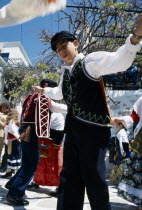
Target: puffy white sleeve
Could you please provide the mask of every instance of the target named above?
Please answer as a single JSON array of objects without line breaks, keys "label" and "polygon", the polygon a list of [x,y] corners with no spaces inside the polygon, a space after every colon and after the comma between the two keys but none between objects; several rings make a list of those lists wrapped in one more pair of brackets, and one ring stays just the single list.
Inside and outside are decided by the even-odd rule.
[{"label": "puffy white sleeve", "polygon": [[62,100],[63,99],[62,90],[62,85],[63,75],[62,73],[60,80],[59,86],[57,87],[53,87],[55,88],[48,87],[44,88],[44,92],[45,96],[50,98],[54,100]]},{"label": "puffy white sleeve", "polygon": [[51,110],[52,112],[61,113],[67,113],[67,105],[63,104],[60,104],[55,102],[51,100]]},{"label": "puffy white sleeve", "polygon": [[125,44],[119,48],[118,49],[116,52],[108,52],[102,51],[98,52],[94,52],[86,56],[85,60],[85,64],[86,70],[90,76],[91,76],[95,78],[99,78],[100,76],[114,73],[126,71],[132,64],[136,55],[137,52],[140,51],[142,44],[142,42],[139,43],[135,45],[131,44],[130,37],[131,39],[132,33],[126,40]]},{"label": "puffy white sleeve", "polygon": [[123,120],[123,124],[126,129],[128,129],[134,126],[133,125],[134,122],[131,116],[124,116],[119,118],[121,120]]},{"label": "puffy white sleeve", "polygon": [[47,14],[55,12],[62,9],[66,6],[66,0],[25,0],[12,0],[12,1],[1,9],[0,10],[0,27],[4,27],[14,25],[20,24],[24,22],[28,21],[39,16],[43,16]]}]

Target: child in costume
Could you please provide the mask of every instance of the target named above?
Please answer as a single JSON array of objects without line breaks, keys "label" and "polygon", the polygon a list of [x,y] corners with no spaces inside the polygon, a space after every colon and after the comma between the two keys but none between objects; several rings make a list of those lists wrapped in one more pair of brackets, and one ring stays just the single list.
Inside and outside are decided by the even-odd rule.
[{"label": "child in costume", "polygon": [[105,154],[107,142],[110,138],[110,129],[111,125],[109,111],[106,100],[104,88],[101,76],[113,73],[121,72],[127,70],[132,63],[135,57],[137,51],[141,49],[140,39],[142,38],[142,15],[141,15],[134,35],[130,35],[125,44],[115,52],[94,52],[85,56],[77,50],[79,44],[75,36],[69,32],[65,31],[58,32],[52,37],[51,44],[52,50],[56,51],[61,59],[65,62],[62,68],[63,73],[58,87],[52,88],[47,87],[43,89],[39,87],[33,87],[33,89],[40,92],[44,92],[46,96],[50,97],[51,99],[60,100],[63,98],[68,107],[68,111],[65,125],[66,135],[64,147],[63,164],[63,168],[60,174],[60,180],[61,190],[58,196],[57,210],[73,210],[83,209],[83,205],[85,190],[86,189],[92,210],[111,210],[109,199],[108,187],[105,180]]},{"label": "child in costume", "polygon": [[6,174],[1,176],[1,178],[7,178],[12,176],[12,173],[16,173],[19,168],[20,168],[21,164],[21,142],[19,138],[19,134],[18,131],[19,127],[19,123],[18,119],[19,113],[17,110],[17,109],[12,108],[14,109],[11,109],[7,116],[7,118],[6,122],[7,126],[5,128],[5,139],[9,140],[8,141],[7,146],[8,144],[8,152],[7,163],[7,167]]}]

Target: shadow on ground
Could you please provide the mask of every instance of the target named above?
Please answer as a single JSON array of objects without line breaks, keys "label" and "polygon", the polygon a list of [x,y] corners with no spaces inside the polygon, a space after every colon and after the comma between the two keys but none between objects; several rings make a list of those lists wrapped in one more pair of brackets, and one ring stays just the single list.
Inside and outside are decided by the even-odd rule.
[{"label": "shadow on ground", "polygon": [[38,188],[33,188],[25,190],[28,191],[39,193],[47,194],[48,195],[47,199],[48,198],[52,197],[48,194],[51,192],[52,192],[52,190],[47,188],[40,187]]}]

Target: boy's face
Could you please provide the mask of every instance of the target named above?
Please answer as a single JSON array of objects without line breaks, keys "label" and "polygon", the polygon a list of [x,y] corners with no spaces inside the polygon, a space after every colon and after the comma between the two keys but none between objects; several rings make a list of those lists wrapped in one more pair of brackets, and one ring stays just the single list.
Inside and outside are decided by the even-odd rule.
[{"label": "boy's face", "polygon": [[43,88],[44,88],[48,87],[48,83],[45,83]]},{"label": "boy's face", "polygon": [[75,39],[75,41],[69,41],[66,39],[62,39],[64,40],[59,40],[56,44],[56,50],[62,60],[67,63],[67,64],[72,65],[72,64],[74,60],[74,59],[78,53],[77,49],[78,45],[78,43]]},{"label": "boy's face", "polygon": [[122,129],[122,125],[118,124],[116,124],[116,128],[118,132],[119,131]]}]

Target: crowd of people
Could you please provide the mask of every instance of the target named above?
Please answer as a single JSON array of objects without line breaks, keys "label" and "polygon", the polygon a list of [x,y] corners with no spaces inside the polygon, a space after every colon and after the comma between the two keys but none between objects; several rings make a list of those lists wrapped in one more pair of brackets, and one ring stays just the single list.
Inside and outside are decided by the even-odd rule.
[{"label": "crowd of people", "polygon": [[[45,164],[49,165],[51,162],[46,154],[49,152],[53,160],[53,153],[57,162],[57,157],[62,149],[60,145],[63,138],[62,131],[65,133],[62,169],[55,164],[57,166],[55,171],[51,171],[52,175],[60,176],[58,191],[58,195],[57,210],[82,210],[84,201],[85,188],[90,204],[92,210],[111,210],[111,205],[109,199],[109,195],[108,186],[105,177],[105,156],[107,147],[110,137],[110,129],[115,122],[118,133],[116,137],[115,150],[115,164],[120,165],[124,161],[121,179],[118,186],[118,193],[125,198],[130,200],[135,203],[140,207],[142,206],[141,199],[141,193],[139,197],[140,185],[140,179],[136,178],[141,175],[141,157],[133,151],[130,151],[129,144],[125,129],[128,125],[139,120],[138,129],[141,124],[141,98],[134,106],[134,110],[131,115],[121,118],[111,118],[110,112],[107,102],[103,83],[102,76],[113,73],[122,72],[129,68],[133,62],[137,52],[141,49],[142,27],[142,15],[140,15],[135,32],[128,37],[124,45],[119,48],[116,52],[94,52],[85,56],[77,51],[79,43],[74,35],[67,31],[62,31],[55,34],[51,40],[51,49],[57,53],[64,63],[62,67],[63,72],[58,86],[50,86],[50,81],[45,81],[45,85],[37,86],[33,86],[33,91],[39,92],[27,97],[23,105],[20,124],[13,117],[12,113],[7,126],[8,152],[7,160],[9,167],[13,160],[9,161],[13,155],[19,164],[20,156],[16,157],[13,142],[18,142],[14,144],[19,152],[18,145],[21,144],[21,166],[16,165],[18,170],[12,178],[7,182],[5,186],[8,190],[6,199],[9,204],[22,205],[28,205],[29,201],[23,198],[25,191],[32,179],[39,184],[50,182],[47,177],[49,171],[45,171],[44,181],[37,177],[38,172],[44,168]],[[52,113],[56,112],[67,113],[65,120],[65,125],[60,129],[50,126],[50,120],[52,124]],[[52,100],[61,100],[64,99],[65,104],[59,104]],[[7,113],[4,113],[4,121]],[[41,160],[40,158],[39,149],[41,152]],[[43,139],[48,139],[46,143]],[[5,137],[2,133],[2,139]],[[47,160],[43,159],[47,156]]]},{"label": "crowd of people", "polygon": [[134,133],[134,140],[129,140],[132,142],[130,143],[131,147],[129,149],[130,154],[128,155],[127,156],[127,160],[125,163],[124,168],[122,171],[118,185],[118,195],[122,196],[125,199],[134,203],[138,205],[139,209],[142,209],[142,192],[141,188],[142,184],[142,158],[141,154],[142,154],[138,148],[133,146],[133,144],[135,144],[137,134],[138,135],[139,135],[142,124],[141,118],[142,114],[142,95],[136,102],[133,106],[133,110],[130,116],[117,117],[113,118],[115,124],[116,123],[123,123],[126,129],[127,128],[133,127]]},{"label": "crowd of people", "polygon": [[[110,175],[110,182],[118,187],[118,195],[129,201],[134,203],[140,207],[142,207],[142,203],[141,198],[142,192],[140,187],[142,186],[142,159],[141,155],[133,150],[132,145],[134,141],[134,134],[129,137],[127,130],[132,127],[134,131],[136,127],[141,128],[141,120],[142,100],[141,96],[135,104],[134,104],[132,113],[130,116],[116,117],[112,118],[116,131],[116,136],[111,138],[109,142],[107,147],[110,153],[110,163],[114,163]],[[39,142],[38,149],[40,152],[40,160],[37,167],[33,180],[26,188],[31,189],[39,188],[39,185],[48,186],[58,186],[59,184],[59,176],[62,166],[63,150],[63,146],[62,142],[64,135],[64,116],[60,113],[51,113],[50,133],[50,137],[47,139],[41,138],[37,141]],[[16,133],[11,126],[11,122],[15,122],[15,125],[19,126],[18,118],[19,112],[15,109],[11,109],[8,103],[1,103],[0,106],[1,110],[0,114],[0,118],[1,132],[3,129],[3,138],[2,140],[5,145],[5,149],[1,165],[1,173],[5,172],[5,175],[1,175],[1,178],[11,178],[13,173],[15,173],[20,168],[21,162],[21,143],[19,137],[15,138]],[[40,82],[44,85],[40,87],[45,87],[46,85],[54,87],[58,85],[53,81],[48,79],[44,79]],[[55,192],[49,192],[49,195],[58,197],[59,188],[57,187]],[[10,181],[6,184],[6,188],[10,187]],[[53,166],[56,167],[54,171],[52,170]],[[8,124],[10,127],[8,130]]]},{"label": "crowd of people", "polygon": [[[111,138],[108,145],[109,155],[109,162],[113,164],[112,169],[110,175],[110,182],[117,186],[118,190],[118,195],[123,198],[137,205],[138,209],[142,209],[142,157],[142,153],[141,146],[136,147],[135,148],[134,143],[135,145],[138,137],[140,139],[138,143],[139,144],[141,144],[141,140],[142,138],[140,134],[141,134],[142,122],[141,115],[142,117],[142,95],[135,103],[133,106],[133,110],[130,116],[114,117],[112,119],[113,122],[116,127],[117,132],[116,135]],[[126,132],[130,129],[132,129],[133,133]]]}]

